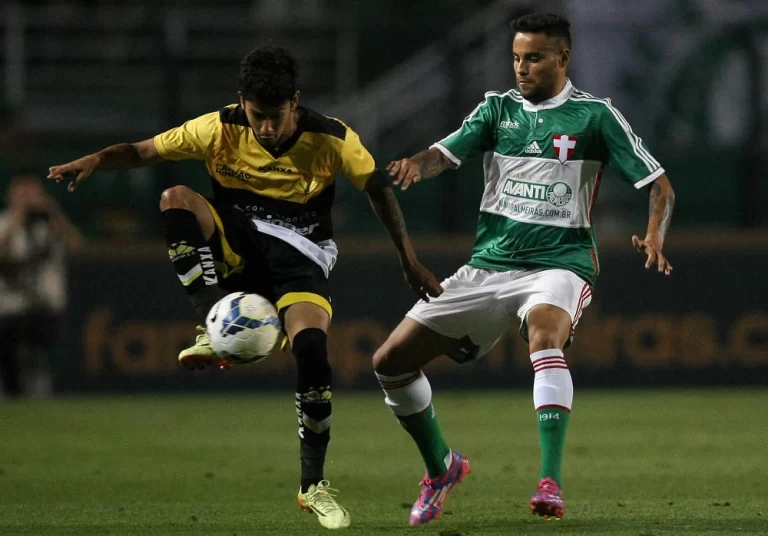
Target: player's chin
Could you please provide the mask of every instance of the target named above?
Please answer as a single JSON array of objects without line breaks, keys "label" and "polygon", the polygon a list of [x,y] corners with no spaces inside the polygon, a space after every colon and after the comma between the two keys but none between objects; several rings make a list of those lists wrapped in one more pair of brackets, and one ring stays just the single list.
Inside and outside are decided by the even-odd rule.
[{"label": "player's chin", "polygon": [[533,100],[537,96],[539,92],[537,87],[530,83],[521,83],[517,85],[522,97],[528,100]]},{"label": "player's chin", "polygon": [[263,147],[271,149],[275,148],[277,139],[275,138],[257,138],[260,144]]}]

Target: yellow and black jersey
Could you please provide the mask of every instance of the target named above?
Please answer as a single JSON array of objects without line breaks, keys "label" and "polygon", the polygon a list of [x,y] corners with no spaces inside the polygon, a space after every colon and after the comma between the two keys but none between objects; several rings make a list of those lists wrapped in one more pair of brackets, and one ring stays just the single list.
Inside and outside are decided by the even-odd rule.
[{"label": "yellow and black jersey", "polygon": [[154,143],[161,157],[171,160],[192,159],[204,160],[213,181],[214,200],[235,207],[257,220],[288,229],[316,243],[332,238],[331,206],[333,201],[337,173],[344,174],[356,188],[362,190],[375,168],[375,162],[354,131],[342,122],[303,107],[298,107],[299,119],[296,132],[277,152],[271,152],[261,146],[255,137],[241,105],[230,105],[218,111],[201,116],[154,137]]}]

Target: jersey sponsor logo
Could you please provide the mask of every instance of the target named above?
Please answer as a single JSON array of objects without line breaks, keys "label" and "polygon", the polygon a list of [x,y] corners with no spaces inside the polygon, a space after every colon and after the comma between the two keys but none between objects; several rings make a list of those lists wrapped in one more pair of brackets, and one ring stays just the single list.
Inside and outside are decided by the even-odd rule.
[{"label": "jersey sponsor logo", "polygon": [[572,157],[574,153],[578,137],[576,136],[571,136],[564,134],[553,134],[553,144],[558,160],[562,163],[564,163]]},{"label": "jersey sponsor logo", "polygon": [[255,221],[259,221],[282,227],[303,236],[311,235],[320,225],[320,223],[311,223],[305,226],[299,227],[285,220],[269,215],[265,217],[258,216],[251,213],[250,216]]},{"label": "jersey sponsor logo", "polygon": [[542,152],[541,148],[540,147],[536,141],[533,141],[525,150],[526,155],[527,154],[541,154]]},{"label": "jersey sponsor logo", "polygon": [[573,196],[571,187],[567,184],[563,182],[557,182],[548,185],[521,181],[511,179],[507,179],[501,192],[508,196],[538,201],[546,201],[555,206],[561,207],[570,202]]},{"label": "jersey sponsor logo", "polygon": [[[244,171],[237,171],[223,164],[217,164],[215,170],[217,175],[248,181],[254,178],[254,176]],[[275,165],[265,165],[257,168],[258,171],[262,173],[268,173],[273,172],[289,174],[294,174],[299,173],[295,170]]]},{"label": "jersey sponsor logo", "polygon": [[236,171],[223,164],[217,164],[215,171],[217,175],[224,177],[228,177],[243,180],[249,180],[253,178],[252,174],[242,171]]},{"label": "jersey sponsor logo", "polygon": [[502,128],[509,128],[516,129],[520,126],[518,121],[514,120],[512,121],[502,121],[499,123],[499,127]]},{"label": "jersey sponsor logo", "polygon": [[266,173],[271,172],[277,172],[281,173],[292,174],[297,173],[297,171],[292,169],[274,165],[266,165],[258,167],[258,171]]}]

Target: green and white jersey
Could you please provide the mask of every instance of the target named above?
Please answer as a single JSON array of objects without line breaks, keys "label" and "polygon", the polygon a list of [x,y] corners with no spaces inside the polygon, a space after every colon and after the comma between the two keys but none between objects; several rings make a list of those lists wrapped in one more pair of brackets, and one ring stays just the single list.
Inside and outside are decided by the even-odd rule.
[{"label": "green and white jersey", "polygon": [[458,130],[432,146],[438,149],[458,167],[468,158],[484,153],[485,186],[480,209],[476,239],[469,266],[495,270],[562,268],[572,271],[592,285],[600,270],[592,225],[592,212],[604,166],[608,164],[638,189],[657,179],[664,171],[610,100],[597,98],[575,89],[568,80],[565,89],[552,99],[536,104],[529,103],[515,89],[505,93],[491,92],[464,121]]}]

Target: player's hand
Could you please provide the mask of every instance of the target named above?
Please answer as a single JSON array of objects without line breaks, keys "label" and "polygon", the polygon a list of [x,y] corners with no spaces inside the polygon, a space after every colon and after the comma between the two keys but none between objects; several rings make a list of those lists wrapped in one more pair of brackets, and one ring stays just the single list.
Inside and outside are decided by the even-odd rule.
[{"label": "player's hand", "polygon": [[418,261],[414,261],[402,264],[405,277],[407,283],[422,300],[429,303],[429,297],[437,297],[443,293],[443,289],[435,276],[425,267]]},{"label": "player's hand", "polygon": [[69,180],[67,187],[67,191],[74,192],[79,185],[91,175],[98,165],[100,160],[98,156],[91,154],[66,164],[54,166],[50,167],[47,178],[60,183],[65,180]]},{"label": "player's hand", "polygon": [[647,237],[641,240],[637,235],[632,235],[632,242],[633,245],[639,253],[647,255],[647,259],[645,265],[645,269],[649,269],[656,264],[659,272],[669,276],[673,270],[672,266],[663,254],[661,244],[657,241]]},{"label": "player's hand", "polygon": [[386,169],[390,177],[393,177],[393,186],[401,186],[401,190],[406,191],[411,184],[420,182],[422,178],[421,172],[418,164],[408,157],[404,159],[390,162],[387,166]]}]

